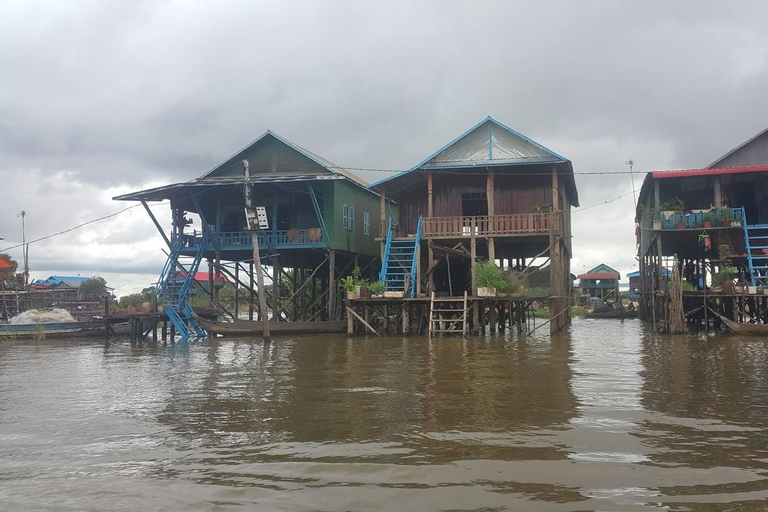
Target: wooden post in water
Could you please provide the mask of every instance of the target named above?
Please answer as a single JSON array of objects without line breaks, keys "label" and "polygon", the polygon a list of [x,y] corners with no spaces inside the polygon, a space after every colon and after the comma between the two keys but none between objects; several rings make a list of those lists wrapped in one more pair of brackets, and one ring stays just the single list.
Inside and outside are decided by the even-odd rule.
[{"label": "wooden post in water", "polygon": [[[256,270],[259,293],[259,303],[263,332],[263,340],[267,343],[271,342],[271,338],[268,314],[267,311],[266,296],[264,292],[263,272],[259,252],[257,225],[251,219],[249,222],[249,229],[251,234],[253,249],[253,259]],[[244,186],[244,191],[246,207],[253,208],[250,183],[249,164],[247,160],[243,160],[245,181]]]}]

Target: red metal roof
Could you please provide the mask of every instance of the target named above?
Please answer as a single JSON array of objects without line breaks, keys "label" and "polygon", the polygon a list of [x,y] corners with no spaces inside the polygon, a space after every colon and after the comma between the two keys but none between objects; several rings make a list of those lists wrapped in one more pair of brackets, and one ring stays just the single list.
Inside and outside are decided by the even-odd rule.
[{"label": "red metal roof", "polygon": [[768,165],[760,166],[737,167],[723,168],[701,169],[685,170],[663,171],[654,171],[650,173],[653,179],[691,177],[699,176],[716,175],[737,174],[759,172],[768,172]]},{"label": "red metal roof", "polygon": [[596,272],[594,273],[589,273],[581,274],[576,277],[581,280],[588,279],[586,280],[595,279],[619,279],[619,272]]},{"label": "red metal roof", "polygon": [[14,265],[9,261],[1,257],[0,258],[0,269],[8,269],[13,268]]}]

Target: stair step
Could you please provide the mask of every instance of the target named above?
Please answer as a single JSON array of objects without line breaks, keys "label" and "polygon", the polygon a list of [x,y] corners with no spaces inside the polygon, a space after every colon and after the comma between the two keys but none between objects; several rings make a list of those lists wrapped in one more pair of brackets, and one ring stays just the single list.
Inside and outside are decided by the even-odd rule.
[{"label": "stair step", "polygon": [[432,329],[431,332],[434,333],[462,333],[465,331],[462,329]]}]

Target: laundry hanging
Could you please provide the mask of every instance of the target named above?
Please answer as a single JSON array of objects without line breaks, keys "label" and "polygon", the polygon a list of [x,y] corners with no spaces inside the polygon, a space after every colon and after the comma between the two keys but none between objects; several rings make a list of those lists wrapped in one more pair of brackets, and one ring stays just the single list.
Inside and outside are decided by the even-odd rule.
[{"label": "laundry hanging", "polygon": [[712,242],[709,234],[705,231],[698,236],[698,244],[700,248],[701,248],[703,252],[709,252],[712,247]]}]

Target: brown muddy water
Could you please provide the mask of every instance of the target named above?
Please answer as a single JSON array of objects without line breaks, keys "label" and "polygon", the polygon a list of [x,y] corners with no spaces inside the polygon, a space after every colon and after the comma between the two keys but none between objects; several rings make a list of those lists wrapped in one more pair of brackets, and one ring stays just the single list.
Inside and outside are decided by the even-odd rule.
[{"label": "brown muddy water", "polygon": [[421,338],[355,339],[333,336],[280,339],[265,348],[261,343],[219,339],[156,348],[117,343],[107,348],[95,341],[0,344],[0,510],[525,510],[540,511],[613,510],[763,510],[768,508],[768,340],[733,337],[667,337],[646,332],[638,321],[576,320],[568,333],[551,338],[547,335],[428,340]]}]

